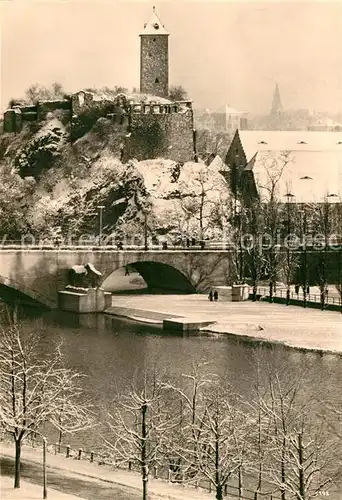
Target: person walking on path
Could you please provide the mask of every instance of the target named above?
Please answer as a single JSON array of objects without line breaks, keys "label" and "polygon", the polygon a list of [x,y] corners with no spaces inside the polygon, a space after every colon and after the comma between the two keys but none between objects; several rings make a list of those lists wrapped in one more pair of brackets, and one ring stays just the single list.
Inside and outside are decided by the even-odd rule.
[{"label": "person walking on path", "polygon": [[214,298],[215,303],[218,299],[218,293],[216,289],[214,292],[214,296],[213,294]]},{"label": "person walking on path", "polygon": [[209,301],[213,301],[213,293],[211,289],[208,296]]}]

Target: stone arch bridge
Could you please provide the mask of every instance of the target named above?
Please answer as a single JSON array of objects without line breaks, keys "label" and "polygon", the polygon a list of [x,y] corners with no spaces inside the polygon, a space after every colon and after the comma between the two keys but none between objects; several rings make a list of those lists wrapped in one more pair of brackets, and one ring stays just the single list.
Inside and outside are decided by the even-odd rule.
[{"label": "stone arch bridge", "polygon": [[43,305],[49,308],[56,308],[58,291],[63,290],[68,283],[68,271],[74,265],[91,263],[103,274],[103,282],[116,270],[129,264],[139,272],[146,282],[149,288],[178,293],[193,293],[206,290],[212,285],[222,285],[230,283],[231,269],[231,257],[229,252],[221,250],[216,251],[194,250],[177,250],[147,251],[99,249],[37,249],[23,248],[19,249],[4,248],[0,249],[0,298],[9,302],[20,301]]}]

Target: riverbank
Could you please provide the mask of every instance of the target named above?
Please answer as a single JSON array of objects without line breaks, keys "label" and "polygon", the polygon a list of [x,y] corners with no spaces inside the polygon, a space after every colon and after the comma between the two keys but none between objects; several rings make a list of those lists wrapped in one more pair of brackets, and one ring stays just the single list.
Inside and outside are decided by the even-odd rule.
[{"label": "riverbank", "polygon": [[206,295],[195,294],[191,295],[147,295],[112,295],[112,308],[108,309],[105,313],[141,321],[162,324],[163,319],[178,317],[185,317],[193,320],[214,321],[212,325],[204,327],[200,330],[214,335],[223,334],[230,334],[243,339],[282,344],[291,347],[342,354],[342,316],[336,312],[301,308],[279,304],[271,304],[264,302],[209,302]]}]

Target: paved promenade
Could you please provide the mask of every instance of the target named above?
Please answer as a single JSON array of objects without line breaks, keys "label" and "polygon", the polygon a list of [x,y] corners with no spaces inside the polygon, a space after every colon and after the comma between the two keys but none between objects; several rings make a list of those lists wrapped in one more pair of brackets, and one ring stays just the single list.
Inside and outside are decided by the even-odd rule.
[{"label": "paved promenade", "polygon": [[[13,488],[13,478],[11,477],[1,476],[0,481],[0,496],[1,500],[38,500],[42,499],[42,487],[38,485],[30,483],[26,481],[21,481],[21,486],[18,490]],[[66,494],[51,488],[47,488],[47,496],[48,500],[82,500],[81,496],[70,495],[72,494]]]},{"label": "paved promenade", "polygon": [[[74,500],[78,499],[95,500],[141,500],[141,478],[139,473],[115,469],[106,466],[102,466],[82,460],[78,460],[48,453],[47,458],[47,474],[49,486],[49,477],[53,476],[53,482],[56,482],[54,477],[57,472],[62,478],[60,489],[64,491],[69,490],[69,495],[63,495],[58,491],[49,488],[48,500]],[[150,499],[159,500],[167,498],[169,500],[212,500],[215,496],[200,489],[196,490],[191,487],[186,487],[150,478],[149,483]],[[33,486],[25,481],[19,491],[13,491],[13,479],[6,477],[1,485],[1,500],[10,500],[15,499],[28,500],[42,498],[42,486]],[[41,450],[31,448],[23,445],[22,456],[22,464],[39,464],[39,481],[41,481],[41,465],[42,455]],[[13,445],[1,442],[0,447],[0,455],[6,459],[13,457]],[[24,496],[28,494],[32,496]]]},{"label": "paved promenade", "polygon": [[[293,347],[342,353],[342,316],[339,312],[331,311],[323,311],[295,306],[288,306],[281,304],[270,304],[266,302],[257,302],[247,301],[238,303],[218,301],[217,303],[208,301],[207,296],[199,294],[189,295],[144,295],[113,295],[112,304],[115,308],[115,313],[118,314],[118,308],[122,309],[124,316],[128,308],[136,309],[133,317],[153,321],[153,312],[157,313],[153,322],[162,322],[161,317],[185,317],[191,319],[216,321],[216,323],[204,329],[213,333],[225,333],[278,343],[282,343]],[[148,312],[144,317],[144,311]]]}]

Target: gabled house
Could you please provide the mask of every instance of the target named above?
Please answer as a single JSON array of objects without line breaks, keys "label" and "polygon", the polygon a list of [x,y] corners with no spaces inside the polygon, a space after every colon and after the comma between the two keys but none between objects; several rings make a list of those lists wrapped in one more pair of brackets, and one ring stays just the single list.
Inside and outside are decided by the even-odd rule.
[{"label": "gabled house", "polygon": [[279,201],[288,201],[291,194],[291,201],[297,203],[322,203],[328,199],[330,203],[342,203],[342,132],[286,131],[245,131],[237,130],[226,156],[225,161],[229,171],[229,180],[233,190],[238,189],[246,199],[258,196],[262,199],[267,199],[272,176],[279,176],[276,188],[276,196]]}]

